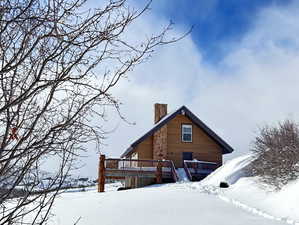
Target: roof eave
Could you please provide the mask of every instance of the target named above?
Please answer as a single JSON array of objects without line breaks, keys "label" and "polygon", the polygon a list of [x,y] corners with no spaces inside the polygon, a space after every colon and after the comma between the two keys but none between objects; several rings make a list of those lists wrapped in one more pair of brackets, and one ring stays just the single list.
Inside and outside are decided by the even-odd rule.
[{"label": "roof eave", "polygon": [[126,150],[121,156],[121,158],[123,158],[127,156],[129,154],[133,152],[134,149],[131,145],[130,147],[126,149]]}]

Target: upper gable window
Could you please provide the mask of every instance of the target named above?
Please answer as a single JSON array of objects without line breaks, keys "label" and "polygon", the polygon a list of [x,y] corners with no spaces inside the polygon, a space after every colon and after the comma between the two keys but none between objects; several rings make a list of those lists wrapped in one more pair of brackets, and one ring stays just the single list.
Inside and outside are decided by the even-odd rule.
[{"label": "upper gable window", "polygon": [[190,124],[182,124],[182,142],[192,142],[192,125]]}]

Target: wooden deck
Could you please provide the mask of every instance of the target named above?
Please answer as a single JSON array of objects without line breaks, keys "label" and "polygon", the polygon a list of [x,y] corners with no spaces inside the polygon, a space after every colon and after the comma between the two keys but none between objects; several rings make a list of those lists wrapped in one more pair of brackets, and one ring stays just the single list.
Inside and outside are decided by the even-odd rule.
[{"label": "wooden deck", "polygon": [[132,159],[110,158],[106,159],[104,155],[100,155],[99,172],[99,180],[98,178],[99,183],[98,188],[99,186],[98,192],[104,192],[105,179],[124,179],[128,177],[152,178],[156,178],[156,183],[162,183],[162,179],[171,179],[175,182],[179,181],[178,180],[178,176],[176,170],[172,161],[170,160],[144,160]]}]

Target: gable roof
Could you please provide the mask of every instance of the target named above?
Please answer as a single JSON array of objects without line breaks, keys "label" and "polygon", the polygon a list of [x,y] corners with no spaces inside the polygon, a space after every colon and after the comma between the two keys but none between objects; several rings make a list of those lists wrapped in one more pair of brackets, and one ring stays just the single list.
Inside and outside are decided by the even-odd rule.
[{"label": "gable roof", "polygon": [[120,156],[123,157],[133,152],[135,147],[140,143],[150,136],[152,135],[158,130],[178,115],[183,114],[206,133],[209,137],[222,147],[222,153],[225,154],[233,152],[233,148],[228,144],[214,132],[206,125],[195,115],[185,106],[182,106],[173,112],[168,114],[165,116],[157,123],[146,133],[130,145],[130,147]]}]

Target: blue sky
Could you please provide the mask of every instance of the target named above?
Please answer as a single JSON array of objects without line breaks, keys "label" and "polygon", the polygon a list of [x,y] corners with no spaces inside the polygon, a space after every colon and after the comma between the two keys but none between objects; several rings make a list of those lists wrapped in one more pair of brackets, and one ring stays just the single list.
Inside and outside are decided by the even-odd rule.
[{"label": "blue sky", "polygon": [[[191,35],[198,48],[200,49],[204,57],[204,60],[211,63],[216,63],[220,60],[231,50],[230,47],[233,43],[240,41],[249,30],[255,21],[255,16],[261,9],[272,6],[280,6],[287,5],[292,1],[288,0],[208,0],[154,0],[151,7],[153,13],[172,21],[178,25],[182,25],[187,28],[188,27],[195,26]],[[146,0],[137,0],[139,5],[145,4]]]}]

